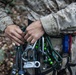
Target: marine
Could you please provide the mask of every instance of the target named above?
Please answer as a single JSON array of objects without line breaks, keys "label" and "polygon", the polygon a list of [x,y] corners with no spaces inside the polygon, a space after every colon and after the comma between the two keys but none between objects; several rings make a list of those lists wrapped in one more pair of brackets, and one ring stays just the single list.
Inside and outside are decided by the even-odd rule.
[{"label": "marine", "polygon": [[[24,35],[22,31],[20,31],[20,29],[14,25],[12,25],[13,23],[9,15],[9,16],[5,13],[5,11],[1,8],[1,17],[0,18],[2,21],[0,21],[1,23],[0,23],[1,25],[0,25],[1,31],[5,31],[6,34],[9,34],[10,33],[9,37],[11,34],[9,29],[11,29],[11,25],[13,28],[12,30],[14,30],[14,27],[19,29],[17,31],[19,34],[21,34],[21,36],[17,34],[18,35],[17,37],[20,36],[19,39],[16,38],[16,39],[13,39],[13,37],[11,36],[12,39],[13,39],[13,41],[18,45],[19,45],[19,42],[20,44],[23,44],[23,40],[20,40],[22,37],[21,36],[24,36],[25,37],[24,39],[26,39],[27,40],[27,42],[31,42],[33,43],[37,40],[46,32],[48,35],[53,35],[56,36],[59,35],[60,33],[68,33],[70,30],[73,33],[72,31],[75,31],[76,30],[76,3],[75,0],[27,0],[26,1],[24,0],[26,9],[25,10],[27,10],[28,11],[28,15],[27,15],[29,20],[34,21],[31,25],[27,27],[26,31],[27,30],[27,32],[25,36]],[[76,60],[75,60],[76,59],[76,54],[75,54],[76,53],[76,50],[75,49],[76,49],[75,45],[76,45],[76,37],[73,37],[73,39],[72,39],[72,45],[71,46],[73,46],[71,47],[71,51],[72,51],[72,60],[71,61],[72,61],[72,63],[76,63]],[[61,38],[54,38],[52,40],[53,45],[56,50],[61,51],[62,49],[61,45],[62,45],[62,41],[61,41]],[[41,30],[41,33],[39,32],[41,34],[35,35],[35,33],[33,34],[34,31],[34,28],[32,28],[38,26],[39,27],[39,31]],[[72,67],[73,75],[75,75],[75,67]],[[5,20],[6,16],[8,17],[7,21]],[[40,24],[41,26],[39,26],[37,24]],[[29,32],[31,28],[31,32]],[[32,37],[31,34],[33,34]],[[39,33],[37,32],[36,34]],[[5,21],[5,24],[4,24]],[[36,32],[38,29],[37,29]],[[58,42],[55,42],[58,41]],[[28,38],[30,38],[28,39]],[[31,39],[29,40],[29,39]],[[15,41],[15,40],[17,40]],[[3,19],[4,19],[4,20]],[[8,21],[8,22],[7,22]],[[16,29],[15,29],[16,30]],[[13,32],[14,33],[14,32]],[[32,33],[31,32],[32,32]],[[16,36],[16,35],[15,35]],[[35,37],[34,37],[35,36]]]}]

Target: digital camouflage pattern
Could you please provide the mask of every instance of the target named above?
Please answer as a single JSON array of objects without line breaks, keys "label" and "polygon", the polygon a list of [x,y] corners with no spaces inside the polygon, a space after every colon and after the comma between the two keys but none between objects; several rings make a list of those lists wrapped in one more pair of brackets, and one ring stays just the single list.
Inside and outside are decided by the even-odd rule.
[{"label": "digital camouflage pattern", "polygon": [[7,15],[4,10],[5,9],[0,8],[0,30],[3,31],[5,30],[3,29],[7,28],[5,27],[11,24],[13,24],[12,19],[8,16]]},{"label": "digital camouflage pattern", "polygon": [[28,8],[27,6],[27,10],[29,11],[28,18],[32,20],[39,20],[40,19],[45,31],[46,31],[47,34],[52,35],[50,34],[54,35],[60,33],[61,30],[64,30],[68,28],[69,30],[71,27],[75,27],[76,23],[76,16],[75,18],[76,14],[76,8],[75,10],[76,6],[76,3],[74,3],[74,0],[31,0],[33,1],[29,0],[25,1],[26,0],[24,0],[26,4],[27,1]]},{"label": "digital camouflage pattern", "polygon": [[[20,26],[26,25],[26,13],[25,8],[23,2],[24,1],[16,0],[17,1],[13,0],[5,0],[7,1],[1,0],[3,1],[0,0],[0,14],[1,12],[0,16],[0,20],[1,18],[0,25],[1,23],[0,28],[1,28],[0,31],[4,31],[7,26],[13,24],[20,25],[18,26],[22,25]],[[18,5],[18,3],[19,3],[19,4]],[[7,16],[7,14],[8,14],[8,15]]]},{"label": "digital camouflage pattern", "polygon": [[[26,5],[25,5],[27,10],[27,9],[29,14],[28,14],[28,18],[32,20],[35,21],[35,20],[39,20],[39,19],[41,20],[42,24],[46,32],[51,35],[51,34],[54,35],[52,34],[52,31],[53,33],[58,34],[62,30],[67,28],[68,27],[70,28],[70,27],[74,27],[75,23],[73,21],[76,21],[74,20],[75,18],[74,16],[69,16],[69,18],[67,18],[68,17],[67,14],[70,14],[71,15],[75,13],[75,3],[73,3],[73,2],[75,2],[75,0],[61,0],[61,1],[60,0],[33,0],[31,1],[31,0],[24,0],[24,1]],[[48,25],[48,28],[46,27],[46,21],[48,23],[46,19],[45,23],[44,23],[44,19],[47,18],[50,16],[51,18],[50,19],[52,20],[52,24],[49,23]],[[70,22],[66,20],[66,17],[68,20],[70,19],[71,20]],[[10,2],[14,0],[5,0]],[[64,23],[63,22],[65,22],[66,25],[63,25]],[[68,11],[71,11],[71,12],[68,12]],[[62,14],[65,14],[65,15],[62,15]],[[73,4],[71,4],[72,2]],[[62,20],[64,21],[62,22]],[[52,24],[54,24],[53,26]],[[50,24],[51,26],[49,26]],[[16,0],[19,1],[19,0]],[[72,6],[72,9],[71,9]],[[46,17],[43,17],[46,16]],[[56,20],[56,19],[58,19]],[[53,22],[53,21],[55,21]],[[59,21],[57,22],[57,21]],[[56,23],[58,23],[56,24]],[[63,9],[63,10],[62,9]],[[48,15],[48,16],[47,16]],[[64,17],[65,17],[65,18]],[[64,18],[64,19],[63,18]],[[43,20],[43,21],[42,21]],[[49,20],[48,20],[49,21]],[[74,24],[73,24],[74,23]],[[49,29],[48,29],[49,28]]]},{"label": "digital camouflage pattern", "polygon": [[[33,21],[40,20],[44,29],[47,34],[52,35],[57,35],[61,33],[63,31],[72,30],[76,30],[76,4],[75,0],[24,0],[25,4],[25,10],[29,11],[28,12],[28,19],[32,20]],[[10,17],[6,15],[8,14],[5,13],[5,11],[1,6],[0,11],[0,27],[2,31],[6,28],[6,26],[11,24],[13,23]],[[53,38],[52,41],[53,45],[56,50],[61,51],[62,49],[62,41],[61,41],[62,39],[57,38]],[[76,63],[76,37],[73,37],[72,46],[72,58],[71,62],[74,63]],[[73,71],[73,75],[75,75],[76,69],[75,69],[76,67],[73,67],[72,69]],[[7,18],[8,17],[7,21],[5,18]]]}]

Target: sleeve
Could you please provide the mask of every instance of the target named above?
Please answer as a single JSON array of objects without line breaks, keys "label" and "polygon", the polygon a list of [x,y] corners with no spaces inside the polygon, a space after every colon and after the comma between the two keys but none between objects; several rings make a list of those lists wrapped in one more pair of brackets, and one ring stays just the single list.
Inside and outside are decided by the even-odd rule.
[{"label": "sleeve", "polygon": [[56,35],[61,33],[61,31],[66,30],[64,31],[69,30],[73,30],[71,29],[76,30],[76,3],[72,3],[65,8],[61,10],[56,13],[50,14],[47,16],[40,18],[40,20],[44,29],[47,34],[52,35]]},{"label": "sleeve", "polygon": [[11,18],[9,18],[11,17],[6,14],[4,9],[2,8],[0,8],[0,31],[2,31],[3,32],[8,25],[13,24],[13,22]]}]

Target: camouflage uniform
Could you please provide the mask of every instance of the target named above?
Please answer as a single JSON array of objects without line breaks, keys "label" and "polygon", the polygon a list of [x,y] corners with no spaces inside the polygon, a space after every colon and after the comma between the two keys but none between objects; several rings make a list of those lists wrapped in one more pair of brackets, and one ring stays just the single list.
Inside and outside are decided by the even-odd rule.
[{"label": "camouflage uniform", "polygon": [[13,24],[12,19],[10,17],[10,15],[9,17],[3,7],[4,6],[3,2],[2,4],[0,0],[0,30],[3,31],[5,30],[3,29],[5,29],[7,25]]},{"label": "camouflage uniform", "polygon": [[[63,31],[71,30],[75,30],[76,28],[76,4],[75,0],[24,0],[26,7],[27,12],[28,10],[28,19],[32,20],[33,21],[40,20],[44,29],[47,34],[52,35],[57,35],[61,33]],[[12,24],[12,21],[9,16],[8,17],[2,8],[0,8],[0,14],[1,12],[0,17],[0,27],[2,31],[6,28],[7,25]],[[61,49],[61,44],[62,46],[61,39],[57,38],[53,38],[52,41],[54,48],[60,51]],[[76,37],[73,37],[72,46],[72,55],[73,53],[72,58],[73,56],[72,61],[74,63],[76,63],[75,58],[76,60],[76,49],[75,51],[76,47],[75,48],[76,44]],[[75,70],[74,68],[76,67],[72,68],[73,72],[73,75],[75,75]],[[7,20],[4,18],[8,18]]]},{"label": "camouflage uniform", "polygon": [[[23,1],[18,0],[14,1],[16,0],[7,0],[3,1],[3,0],[2,1],[0,0],[0,14],[1,12],[0,17],[0,21],[1,19],[0,24],[1,24],[0,27],[1,28],[0,31],[4,31],[7,26],[8,24],[8,26],[12,24],[19,25],[17,26],[22,26],[26,25],[27,21],[26,23],[26,12],[24,8],[25,8],[24,5]],[[8,1],[9,1],[9,2],[8,3]],[[19,3],[19,4],[18,5],[18,3]],[[22,13],[22,11],[23,11],[23,12]],[[12,18],[12,19],[11,20],[11,18]]]},{"label": "camouflage uniform", "polygon": [[[27,5],[28,3],[27,9],[29,13],[28,16],[29,19],[34,21],[36,20],[40,20],[44,29],[47,34],[52,35],[57,35],[61,33],[62,31],[71,30],[71,29],[74,30],[76,29],[76,2],[75,4],[74,0],[34,0],[30,1],[32,0],[27,0]],[[62,50],[62,43],[61,39],[57,38],[53,38],[52,41],[52,43],[55,49],[59,51]],[[72,63],[76,63],[75,58],[76,60],[76,53],[75,55],[76,51],[76,46],[75,48],[76,42],[76,37],[74,37],[72,43],[72,50],[71,48],[72,52]],[[75,69],[76,67],[74,67],[73,69],[72,67],[73,75],[75,75],[76,69]]]}]

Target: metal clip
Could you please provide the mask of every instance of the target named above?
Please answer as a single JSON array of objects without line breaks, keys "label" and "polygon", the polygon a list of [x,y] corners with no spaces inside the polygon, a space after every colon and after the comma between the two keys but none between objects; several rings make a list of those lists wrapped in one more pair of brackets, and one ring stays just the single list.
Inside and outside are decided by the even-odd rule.
[{"label": "metal clip", "polygon": [[24,67],[25,69],[30,68],[39,68],[40,66],[40,62],[38,61],[35,61],[31,62],[26,62],[24,63]]}]

